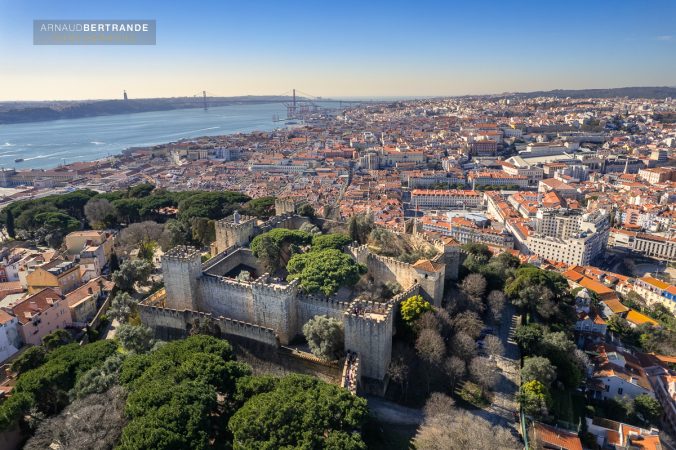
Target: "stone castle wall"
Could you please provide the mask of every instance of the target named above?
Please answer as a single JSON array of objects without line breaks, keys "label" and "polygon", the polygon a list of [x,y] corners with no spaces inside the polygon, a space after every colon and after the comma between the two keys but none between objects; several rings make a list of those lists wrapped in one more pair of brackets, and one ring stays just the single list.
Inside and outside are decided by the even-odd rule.
[{"label": "stone castle wall", "polygon": [[204,272],[213,275],[222,276],[228,273],[239,265],[245,265],[255,269],[260,276],[263,272],[263,270],[259,264],[258,260],[248,248],[238,248],[232,247],[226,255],[228,257],[222,257],[219,255],[213,258],[216,261],[212,262],[210,260],[206,262],[210,264],[203,265]]},{"label": "stone castle wall", "polygon": [[348,251],[354,258],[358,262],[367,266],[370,276],[383,283],[390,282],[397,282],[406,290],[417,282],[417,278],[414,270],[411,265],[397,260],[393,258],[380,256],[369,251],[367,245],[349,246]]},{"label": "stone castle wall", "polygon": [[280,344],[274,330],[250,323],[229,318],[215,316],[211,314],[188,310],[179,311],[172,309],[146,305],[140,303],[139,309],[142,322],[155,331],[156,337],[167,340],[179,338],[187,336],[188,325],[195,320],[202,320],[210,318],[218,328],[224,337],[235,336],[259,342],[278,348]]},{"label": "stone castle wall", "polygon": [[[417,269],[410,264],[398,260],[394,258],[381,256],[370,252],[365,244],[361,246],[351,246],[347,249],[357,261],[367,266],[370,276],[383,283],[388,282],[398,282],[405,291],[415,285],[420,285],[422,289],[422,294],[436,306],[440,306],[443,299],[443,295],[445,266],[437,273],[428,273]],[[438,255],[432,260],[440,264],[444,264],[442,255]]]},{"label": "stone castle wall", "polygon": [[298,331],[301,335],[303,325],[316,316],[327,316],[338,320],[342,322],[344,320],[343,315],[348,308],[350,303],[335,301],[319,296],[299,294],[297,298],[297,320],[299,329]]},{"label": "stone castle wall", "polygon": [[357,306],[357,302],[353,302],[352,308],[344,313],[345,349],[359,354],[362,367],[362,375],[378,380],[385,380],[391,358],[392,340],[395,308],[393,304],[387,303],[362,302]]},{"label": "stone castle wall", "polygon": [[238,281],[223,277],[206,274],[199,278],[198,282],[200,293],[200,300],[197,306],[197,310],[209,312],[217,316],[229,317],[241,321],[251,322],[253,318],[253,296],[251,287],[251,283]]}]

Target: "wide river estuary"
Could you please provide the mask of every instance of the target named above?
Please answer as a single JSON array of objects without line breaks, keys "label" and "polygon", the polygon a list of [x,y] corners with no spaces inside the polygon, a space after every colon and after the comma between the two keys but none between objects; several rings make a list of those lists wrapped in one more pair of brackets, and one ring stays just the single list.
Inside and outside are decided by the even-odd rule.
[{"label": "wide river estuary", "polygon": [[[199,109],[186,109],[41,122],[14,124],[0,124],[0,167],[21,169],[30,168],[49,168],[78,161],[90,161],[116,154],[129,147],[147,146],[200,136],[221,135],[259,130],[267,131],[284,126],[284,122],[273,122],[273,116],[286,117],[286,110],[282,102],[268,104],[238,105],[214,107],[206,111]],[[14,162],[21,158],[23,162]]]}]

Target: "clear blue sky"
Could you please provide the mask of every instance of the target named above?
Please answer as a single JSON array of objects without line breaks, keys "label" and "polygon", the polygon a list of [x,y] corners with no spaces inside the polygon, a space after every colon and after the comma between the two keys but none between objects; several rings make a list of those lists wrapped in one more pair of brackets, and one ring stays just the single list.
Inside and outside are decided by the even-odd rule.
[{"label": "clear blue sky", "polygon": [[[124,88],[133,97],[192,95],[204,89],[217,95],[280,94],[294,87],[310,94],[324,96],[425,96],[567,88],[676,85],[676,0],[496,1],[323,1],[268,1],[28,0],[0,0],[0,99],[67,99],[120,97]],[[36,19],[157,19],[157,46],[32,46],[32,21]]]}]

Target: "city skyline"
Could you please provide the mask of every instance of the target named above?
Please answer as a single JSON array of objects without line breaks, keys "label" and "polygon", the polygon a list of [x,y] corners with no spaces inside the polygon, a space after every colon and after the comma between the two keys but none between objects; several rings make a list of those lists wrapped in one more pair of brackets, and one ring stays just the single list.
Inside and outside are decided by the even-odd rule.
[{"label": "city skyline", "polygon": [[[416,97],[523,92],[542,90],[676,85],[676,29],[670,19],[676,12],[674,2],[658,1],[637,9],[629,5],[603,1],[590,4],[577,1],[559,5],[544,5],[530,1],[511,6],[488,0],[474,5],[449,5],[438,2],[420,2],[414,11],[401,5],[376,2],[365,5],[349,2],[338,5],[260,2],[245,5],[205,2],[196,7],[184,4],[167,9],[148,2],[120,1],[113,5],[0,0],[0,52],[7,60],[0,86],[0,100],[67,100],[120,98],[124,89],[134,98],[189,96],[204,90],[220,96],[251,95],[279,95],[294,87],[320,97]],[[32,41],[32,21],[38,19],[157,19],[157,46],[33,46]]]}]

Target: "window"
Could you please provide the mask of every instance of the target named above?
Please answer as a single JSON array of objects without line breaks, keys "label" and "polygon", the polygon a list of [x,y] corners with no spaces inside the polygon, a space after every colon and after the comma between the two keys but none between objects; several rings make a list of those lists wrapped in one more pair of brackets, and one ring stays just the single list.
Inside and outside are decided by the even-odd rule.
[{"label": "window", "polygon": [[622,395],[623,391],[623,388],[618,388],[618,395]]},{"label": "window", "polygon": [[610,387],[609,385],[605,385],[605,391],[608,392],[609,392]]}]

